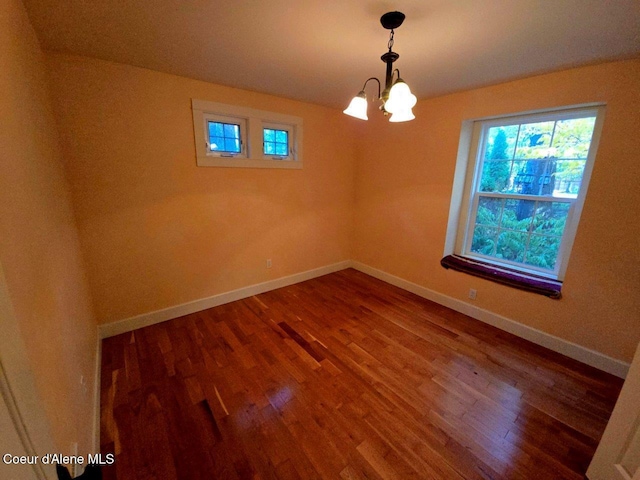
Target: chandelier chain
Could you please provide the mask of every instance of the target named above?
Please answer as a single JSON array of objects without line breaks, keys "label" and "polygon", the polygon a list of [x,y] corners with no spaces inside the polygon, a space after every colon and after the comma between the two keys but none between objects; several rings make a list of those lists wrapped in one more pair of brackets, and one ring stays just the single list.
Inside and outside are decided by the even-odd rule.
[{"label": "chandelier chain", "polygon": [[391,52],[394,44],[394,31],[395,30],[391,29],[390,34],[388,45],[389,52]]}]

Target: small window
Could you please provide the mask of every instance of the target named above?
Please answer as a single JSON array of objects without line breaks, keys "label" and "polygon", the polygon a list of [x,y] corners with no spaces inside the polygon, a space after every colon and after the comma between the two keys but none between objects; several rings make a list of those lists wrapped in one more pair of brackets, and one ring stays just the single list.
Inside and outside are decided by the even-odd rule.
[{"label": "small window", "polygon": [[455,249],[446,251],[445,255],[453,253],[462,257],[503,267],[527,274],[558,280],[563,278],[576,231],[597,147],[598,133],[601,127],[604,107],[591,107],[477,121],[473,122],[467,166],[458,170],[455,176],[464,175],[464,190],[452,197],[452,213],[454,203],[459,201],[458,226],[450,224],[446,242],[451,245],[451,236],[455,235]]},{"label": "small window", "polygon": [[206,154],[209,155],[227,157],[246,156],[244,147],[246,143],[246,120],[242,118],[236,118],[219,115],[205,114],[204,119]]},{"label": "small window", "polygon": [[231,123],[227,123],[208,121],[209,141],[209,148],[211,151],[232,153],[236,154],[241,152],[240,125]]},{"label": "small window", "polygon": [[265,157],[270,157],[276,159],[289,159],[292,153],[291,143],[291,139],[293,136],[293,131],[292,127],[286,125],[268,124],[263,125],[263,153]]}]

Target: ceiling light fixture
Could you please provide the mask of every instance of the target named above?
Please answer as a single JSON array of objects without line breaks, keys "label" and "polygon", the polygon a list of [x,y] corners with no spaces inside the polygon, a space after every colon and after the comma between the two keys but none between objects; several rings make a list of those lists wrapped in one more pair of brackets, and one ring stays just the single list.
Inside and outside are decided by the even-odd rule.
[{"label": "ceiling light fixture", "polygon": [[[379,109],[386,115],[391,114],[389,122],[402,122],[415,119],[412,110],[417,100],[410,90],[408,86],[400,77],[399,69],[393,69],[393,63],[399,58],[399,54],[392,51],[394,40],[394,30],[402,24],[405,18],[403,13],[395,11],[386,13],[381,17],[380,22],[384,28],[390,30],[390,35],[387,52],[381,56],[382,61],[386,63],[385,89],[381,91],[381,83],[375,76],[366,80],[361,91],[352,100],[343,113],[364,120],[368,120],[367,113],[367,100],[365,90],[368,81],[375,80],[378,84],[378,99],[383,102]],[[393,82],[395,72],[398,78]]]}]

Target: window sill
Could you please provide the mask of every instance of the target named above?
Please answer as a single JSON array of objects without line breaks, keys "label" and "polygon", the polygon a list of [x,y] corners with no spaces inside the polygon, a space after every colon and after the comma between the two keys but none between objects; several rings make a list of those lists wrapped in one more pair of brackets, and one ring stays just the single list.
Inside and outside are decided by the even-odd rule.
[{"label": "window sill", "polygon": [[197,165],[200,167],[225,167],[248,168],[261,168],[284,169],[303,169],[302,161],[286,159],[276,160],[272,158],[257,158],[205,156],[197,156]]},{"label": "window sill", "polygon": [[441,260],[441,264],[444,268],[451,269],[489,280],[501,284],[538,294],[546,296],[553,299],[561,299],[561,292],[562,282],[530,274],[526,274],[510,268],[502,267],[456,255],[448,255]]}]

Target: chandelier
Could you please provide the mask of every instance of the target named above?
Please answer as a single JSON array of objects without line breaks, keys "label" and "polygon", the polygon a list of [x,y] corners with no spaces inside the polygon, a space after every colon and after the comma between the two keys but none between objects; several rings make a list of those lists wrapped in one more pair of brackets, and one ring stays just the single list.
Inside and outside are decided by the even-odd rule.
[{"label": "chandelier", "polygon": [[[375,80],[378,85],[378,98],[382,103],[380,110],[386,115],[391,114],[389,122],[402,122],[415,119],[412,110],[417,100],[410,90],[408,86],[400,77],[399,69],[393,69],[393,63],[399,58],[399,54],[392,51],[394,40],[394,30],[402,24],[405,18],[403,13],[395,11],[386,13],[381,17],[380,22],[384,28],[390,30],[390,37],[388,43],[388,51],[381,56],[381,60],[386,64],[385,88],[381,92],[381,83],[375,76],[366,80],[361,91],[351,101],[348,107],[342,113],[364,120],[368,120],[367,111],[367,99],[365,91],[366,86],[369,81]],[[393,77],[397,74],[395,82]]]}]

